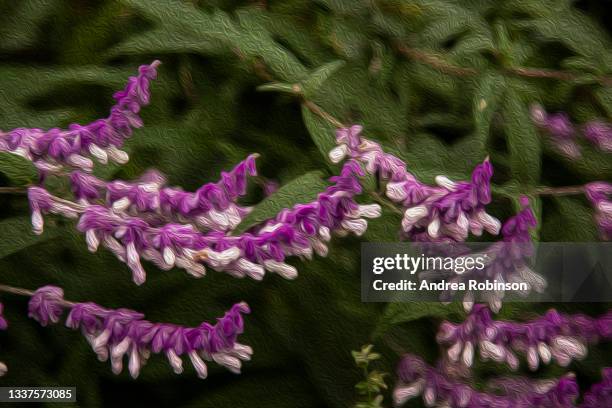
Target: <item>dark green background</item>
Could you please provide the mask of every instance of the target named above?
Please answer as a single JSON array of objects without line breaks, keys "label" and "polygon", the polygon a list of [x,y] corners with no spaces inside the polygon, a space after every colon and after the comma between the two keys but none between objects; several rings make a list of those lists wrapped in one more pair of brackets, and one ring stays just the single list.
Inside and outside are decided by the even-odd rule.
[{"label": "dark green background", "polygon": [[[133,178],[152,166],[166,173],[171,184],[193,190],[255,151],[261,154],[258,164],[262,176],[283,184],[316,169],[326,178],[336,170],[319,152],[333,143],[329,127],[308,115],[304,118],[296,97],[256,90],[268,81],[302,82],[314,69],[335,60],[346,63],[308,96],[343,121],[363,123],[367,134],[407,161],[410,169],[428,183],[439,173],[463,180],[489,154],[496,169],[493,213],[502,218],[512,215],[514,198],[541,185],[559,186],[611,179],[611,157],[585,145],[583,159],[572,162],[562,157],[534,130],[526,111],[532,101],[569,112],[576,121],[612,116],[612,92],[593,78],[610,73],[609,2],[519,1],[371,1],[349,0],[309,1],[92,1],[24,0],[0,2],[0,126],[4,131],[20,126],[49,127],[88,122],[107,114],[112,95],[140,65],[161,58],[160,78],[152,84],[152,105],[143,110],[144,125],[126,145],[131,157],[129,164],[97,169],[99,175],[108,178]],[[252,309],[241,341],[254,347],[255,355],[238,377],[212,364],[208,380],[198,380],[188,361],[184,375],[175,376],[163,357],[153,357],[135,382],[126,372],[114,377],[108,363],[99,363],[82,336],[60,325],[44,329],[26,317],[27,300],[1,294],[11,328],[0,336],[0,357],[10,368],[0,385],[76,385],[79,406],[342,407],[355,403],[354,384],[360,381],[360,371],[354,367],[350,351],[372,341],[385,356],[376,367],[392,374],[401,350],[420,354],[433,363],[439,353],[433,337],[441,318],[462,319],[458,307],[420,304],[361,304],[359,290],[359,238],[334,239],[328,258],[307,262],[291,261],[301,273],[294,282],[268,274],[263,282],[240,280],[215,272],[198,281],[179,270],[164,272],[147,263],[148,281],[140,288],[132,283],[129,270],[104,249],[91,255],[73,223],[48,216],[44,235],[37,240],[30,231],[26,196],[1,194],[0,283],[33,289],[48,284],[62,286],[69,300],[97,302],[107,307],[127,307],[144,312],[149,320],[192,325],[221,316],[232,304],[245,299]],[[589,204],[582,196],[533,200],[541,225],[534,238],[549,241],[586,241],[598,239]],[[479,74],[465,77],[447,75],[399,54],[397,43],[434,53],[449,63],[477,68]],[[583,387],[599,379],[599,369],[612,361],[610,345],[591,347],[588,359],[571,365]],[[580,79],[570,82],[523,78],[505,74],[511,67],[535,67],[576,71]],[[363,241],[397,241],[399,217],[386,211],[382,219],[373,221]],[[506,305],[500,316],[518,319],[532,317],[552,305]],[[496,365],[477,363],[477,385],[504,369]],[[563,310],[602,313],[608,305],[556,305]],[[566,370],[552,365],[530,375],[541,377],[559,375]],[[263,197],[256,183],[244,203],[255,204]],[[50,180],[50,186],[59,194],[67,188],[60,180]],[[314,197],[307,185],[299,194]]]}]

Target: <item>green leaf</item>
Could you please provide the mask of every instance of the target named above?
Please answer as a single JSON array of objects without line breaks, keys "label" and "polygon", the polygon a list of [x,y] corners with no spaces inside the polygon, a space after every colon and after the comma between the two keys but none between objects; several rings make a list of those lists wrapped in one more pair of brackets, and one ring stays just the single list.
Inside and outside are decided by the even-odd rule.
[{"label": "green leaf", "polygon": [[531,119],[529,111],[527,107],[520,98],[517,92],[510,88],[508,88],[503,109],[508,149],[510,154],[510,163],[512,175],[524,186],[532,186],[537,185],[540,179],[541,167],[541,141],[534,125]]},{"label": "green leaf", "polygon": [[[123,0],[124,3],[133,7],[146,16],[153,19],[167,31],[182,36],[186,34],[193,36],[192,45],[195,41],[220,42],[226,46],[229,50],[233,49],[244,58],[262,58],[266,65],[276,77],[285,81],[296,82],[307,74],[307,70],[296,57],[280,45],[266,29],[261,16],[256,9],[241,10],[237,13],[239,21],[235,21],[226,13],[220,10],[216,10],[209,14],[185,3],[167,0],[160,0],[153,3],[145,0]],[[164,49],[168,49],[168,44],[160,44]],[[172,42],[172,34],[165,37]],[[146,48],[154,48],[149,43]],[[153,37],[149,41],[156,41]]]},{"label": "green leaf", "polygon": [[551,202],[551,206],[547,206],[546,216],[543,220],[544,225],[542,229],[542,241],[563,242],[592,242],[598,240],[598,233],[596,223],[593,217],[593,209],[585,204],[583,200],[578,197],[552,197],[546,200]]},{"label": "green leaf", "polygon": [[336,166],[329,160],[329,152],[336,146],[335,135],[336,128],[328,122],[313,113],[304,105],[302,105],[302,117],[305,125],[313,141],[324,158],[324,161],[334,170]]},{"label": "green leaf", "polygon": [[447,305],[437,302],[405,302],[403,303],[390,303],[385,310],[374,331],[372,337],[376,339],[383,335],[392,327],[396,325],[409,322],[423,318],[447,318],[452,315],[456,315],[463,312],[459,303],[454,303]]},{"label": "green leaf", "polygon": [[327,79],[345,65],[345,62],[341,60],[337,60],[326,64],[316,69],[301,82],[301,87],[306,98],[312,98]]},{"label": "green leaf", "polygon": [[485,145],[489,135],[491,123],[493,117],[498,108],[501,97],[504,93],[505,83],[504,79],[500,75],[493,73],[489,73],[480,78],[475,91],[473,102],[473,113],[477,136],[483,147]]},{"label": "green leaf", "polygon": [[25,217],[15,217],[6,219],[0,220],[0,231],[2,231],[2,238],[0,241],[0,259],[1,259],[18,252],[31,246],[55,237],[59,235],[57,229],[51,229],[39,237],[32,232],[29,218]]},{"label": "green leaf", "polygon": [[298,86],[294,84],[277,82],[273,82],[258,86],[257,89],[258,91],[267,92],[278,92],[290,94],[296,94],[300,90]]},{"label": "green leaf", "polygon": [[254,208],[252,212],[247,216],[243,220],[232,233],[237,235],[247,230],[251,227],[264,221],[274,217],[281,210],[285,208],[290,208],[297,204],[311,202],[328,186],[323,179],[323,173],[320,171],[311,171],[295,179],[283,186],[276,192],[272,195],[266,198]]},{"label": "green leaf", "polygon": [[37,176],[37,172],[32,162],[18,155],[6,152],[0,152],[0,173],[4,175],[12,186],[24,186],[29,184],[36,180]]}]

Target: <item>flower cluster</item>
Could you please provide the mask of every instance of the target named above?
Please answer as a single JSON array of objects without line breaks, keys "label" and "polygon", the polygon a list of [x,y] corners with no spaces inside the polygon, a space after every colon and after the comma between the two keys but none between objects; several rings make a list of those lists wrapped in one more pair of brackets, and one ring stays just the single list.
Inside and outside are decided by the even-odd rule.
[{"label": "flower cluster", "polygon": [[88,157],[92,156],[102,163],[107,163],[109,159],[119,163],[124,163],[128,161],[127,153],[119,149],[123,144],[124,140],[130,136],[133,128],[142,127],[142,121],[139,116],[140,107],[146,105],[150,102],[150,93],[149,89],[150,81],[156,77],[156,69],[160,62],[155,61],[149,65],[140,66],[138,76],[130,77],[125,89],[114,94],[116,104],[110,109],[110,114],[107,118],[97,120],[87,125],[71,124],[67,130],[55,128],[49,130],[18,128],[6,133],[0,132],[0,151],[7,151],[24,157],[32,161],[42,175],[60,171],[63,166],[79,168],[85,171],[91,171],[94,162]]},{"label": "flower cluster", "polygon": [[69,310],[65,326],[74,329],[80,329],[101,362],[110,359],[113,373],[118,374],[122,371],[125,355],[129,361],[128,368],[132,377],[136,378],[152,353],[165,355],[175,373],[180,374],[183,370],[181,357],[188,357],[200,378],[207,378],[207,367],[205,361],[213,361],[236,373],[240,372],[242,361],[250,359],[252,351],[250,347],[237,342],[238,336],[244,332],[243,314],[251,312],[245,303],[236,304],[214,325],[203,323],[196,327],[191,328],[168,323],[153,323],[145,320],[143,314],[127,309],[106,309],[94,303],[75,303],[64,301],[62,288],[47,286],[37,289],[29,301],[29,316],[44,326],[59,321],[65,308]]},{"label": "flower cluster", "polygon": [[492,234],[499,234],[500,222],[485,211],[485,206],[491,202],[490,182],[493,172],[492,166],[488,159],[476,167],[469,182],[455,182],[442,175],[436,177],[436,186],[426,185],[417,180],[415,176],[408,172],[405,163],[395,156],[384,152],[379,144],[360,136],[362,126],[355,125],[337,130],[336,137],[338,146],[331,151],[329,155],[332,162],[337,163],[346,157],[350,157],[364,163],[368,173],[376,175],[381,181],[386,182],[386,196],[403,207],[404,213],[402,228],[406,237],[414,241],[465,241],[469,232],[480,236],[484,230]]},{"label": "flower cluster", "polygon": [[574,125],[567,114],[563,112],[551,114],[547,113],[543,107],[536,104],[531,107],[531,114],[533,122],[550,136],[558,149],[563,153],[570,158],[576,158],[581,156],[580,148],[577,142],[577,135],[580,133],[590,142],[602,150],[608,152],[612,152],[612,126],[608,123],[598,120],[594,120],[587,123],[580,127]]},{"label": "flower cluster", "polygon": [[[529,199],[524,196],[520,198],[521,211],[506,220],[501,229],[502,239],[494,243],[485,251],[485,255],[489,261],[485,268],[481,270],[475,269],[456,277],[457,281],[467,281],[471,279],[481,282],[488,280],[496,280],[500,282],[518,282],[526,283],[531,290],[541,293],[546,286],[546,280],[530,268],[528,261],[533,254],[533,244],[529,231],[537,225],[535,216],[529,205]],[[500,310],[505,291],[495,291],[483,294],[487,299],[490,307],[496,312]],[[468,292],[463,302],[466,311],[470,311],[473,305],[472,294]],[[525,296],[529,293],[519,293]]]},{"label": "flower cluster", "polygon": [[525,355],[529,368],[534,371],[538,368],[540,361],[547,364],[554,358],[560,366],[566,366],[574,359],[581,359],[586,356],[588,344],[593,344],[603,340],[612,340],[612,311],[597,318],[580,314],[574,315],[565,315],[553,310],[548,311],[545,315],[528,322],[518,322],[494,320],[489,309],[482,305],[476,305],[472,311],[463,322],[457,324],[446,321],[442,323],[437,338],[440,344],[448,347],[447,354],[451,361],[461,361],[468,366],[472,365],[476,348],[479,349],[481,357],[485,360],[490,359],[497,362],[505,362],[515,371],[520,364],[515,352]]},{"label": "flower cluster", "polygon": [[595,218],[600,230],[601,235],[604,240],[608,240],[612,239],[612,184],[604,182],[592,182],[585,185],[585,192],[586,196],[593,206],[595,210]]},{"label": "flower cluster", "polygon": [[572,407],[578,394],[578,386],[573,376],[569,374],[557,381],[541,382],[522,387],[520,393],[515,390],[505,393],[484,392],[477,390],[468,384],[447,375],[443,370],[429,366],[421,358],[411,355],[406,355],[402,359],[397,370],[397,374],[400,381],[393,393],[394,402],[396,406],[401,406],[409,399],[421,395],[427,406],[443,406],[451,408],[486,408],[490,407],[535,408],[549,408]]},{"label": "flower cluster", "polygon": [[228,172],[222,172],[220,181],[213,183],[207,183],[193,192],[187,192],[179,188],[165,186],[166,179],[163,175],[152,169],[135,182],[117,180],[106,182],[86,173],[78,171],[71,173],[70,180],[74,196],[80,204],[88,205],[98,203],[111,208],[117,213],[123,212],[129,215],[143,217],[152,225],[157,226],[171,222],[188,223],[203,229],[222,231],[233,230],[252,209],[237,204],[236,200],[246,193],[247,181],[248,176],[256,176],[255,159],[258,155],[251,155]]},{"label": "flower cluster", "polygon": [[151,261],[165,271],[177,265],[196,277],[205,274],[204,264],[218,271],[224,271],[238,277],[248,276],[254,279],[262,279],[266,270],[278,273],[289,279],[297,277],[297,270],[284,261],[289,256],[311,257],[314,252],[324,257],[327,253],[326,243],[331,237],[331,233],[345,234],[351,232],[360,235],[367,229],[367,222],[363,217],[371,218],[380,216],[380,207],[376,205],[358,205],[354,197],[362,192],[359,177],[365,174],[357,162],[349,161],[344,166],[340,174],[329,179],[333,183],[311,203],[297,205],[291,209],[282,210],[276,217],[238,236],[233,236],[224,231],[201,232],[192,225],[171,223],[160,225],[153,225],[145,218],[114,211],[112,207],[86,203],[78,204],[54,196],[41,187],[30,187],[28,191],[34,232],[42,232],[42,213],[55,213],[71,218],[79,217],[78,229],[86,234],[86,240],[90,250],[95,251],[101,243],[132,269],[134,281],[138,284],[145,282],[145,272],[140,262],[141,258]]},{"label": "flower cluster", "polygon": [[[0,303],[0,330],[6,330],[8,326],[8,324],[6,320],[3,315],[3,305],[4,304]],[[1,360],[0,362],[0,376],[3,376],[8,370],[7,366]]]}]

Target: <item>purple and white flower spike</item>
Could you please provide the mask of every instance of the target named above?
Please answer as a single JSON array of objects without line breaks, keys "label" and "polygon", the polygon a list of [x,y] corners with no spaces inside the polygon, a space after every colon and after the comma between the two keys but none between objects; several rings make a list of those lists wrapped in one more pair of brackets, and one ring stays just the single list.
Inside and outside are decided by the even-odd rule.
[{"label": "purple and white flower spike", "polygon": [[[6,330],[8,326],[7,320],[4,318],[3,313],[3,307],[4,307],[2,303],[0,303],[0,330]],[[6,364],[1,361],[0,362],[0,377],[4,375],[5,375],[8,370]]]},{"label": "purple and white flower spike", "polygon": [[591,408],[612,407],[612,368],[604,368],[602,371],[602,381],[592,386],[584,395],[583,401],[579,408]]},{"label": "purple and white flower spike", "polygon": [[591,203],[595,210],[595,219],[598,225],[601,235],[604,240],[612,240],[612,184],[604,182],[593,182],[585,185],[585,192],[586,196]]},{"label": "purple and white flower spike", "polygon": [[149,65],[140,65],[138,75],[130,78],[125,88],[113,94],[116,104],[111,108],[109,117],[97,120],[87,125],[72,124],[65,130],[54,128],[49,130],[18,128],[5,133],[0,130],[0,151],[5,151],[20,155],[32,161],[42,175],[59,171],[65,166],[91,171],[94,162],[89,157],[94,157],[101,163],[106,163],[110,160],[119,163],[126,163],[129,158],[126,152],[119,149],[127,138],[131,136],[133,128],[138,128],[143,125],[138,113],[141,107],[150,104],[150,81],[156,78],[156,69],[160,62],[155,61]]},{"label": "purple and white flower spike", "polygon": [[89,342],[100,361],[110,360],[113,373],[118,374],[122,371],[125,358],[127,355],[129,374],[136,379],[151,353],[165,354],[175,374],[183,373],[182,357],[189,358],[199,377],[203,379],[208,376],[206,361],[213,361],[235,373],[239,373],[243,361],[248,361],[253,353],[251,347],[238,343],[238,337],[244,330],[243,314],[248,314],[250,310],[246,303],[237,303],[214,325],[207,323],[191,328],[168,323],[154,323],[144,320],[143,314],[127,309],[106,309],[94,303],[72,303],[64,300],[62,288],[47,286],[37,289],[30,301],[29,316],[44,325],[58,322],[64,309],[69,309],[66,326],[73,329],[80,329],[83,335]]},{"label": "purple and white flower spike", "polygon": [[368,226],[365,218],[374,218],[380,216],[381,210],[377,204],[359,205],[354,197],[362,192],[359,177],[365,175],[357,161],[349,161],[344,165],[340,175],[330,179],[334,184],[318,195],[317,200],[307,204],[300,204],[291,209],[282,210],[276,217],[238,236],[232,236],[223,231],[201,232],[191,225],[174,224],[152,225],[143,217],[133,217],[123,213],[118,213],[107,207],[91,204],[78,204],[53,196],[40,187],[31,187],[28,192],[32,214],[32,220],[35,232],[42,232],[42,213],[53,213],[72,218],[80,216],[77,228],[85,234],[88,247],[93,252],[101,244],[109,249],[132,269],[134,281],[138,284],[145,282],[145,272],[140,262],[141,258],[154,262],[159,268],[167,270],[176,265],[197,277],[205,274],[204,264],[237,277],[247,276],[258,280],[262,279],[266,270],[277,273],[286,278],[291,279],[297,277],[297,270],[284,261],[288,256],[310,258],[314,252],[323,257],[327,254],[326,242],[331,239],[331,233],[342,235],[350,233],[362,235]]},{"label": "purple and white flower spike", "polygon": [[577,135],[580,134],[588,141],[604,152],[612,152],[612,127],[610,124],[598,119],[592,120],[579,127],[574,125],[567,114],[562,112],[551,114],[547,113],[542,106],[536,104],[531,107],[531,114],[533,122],[541,129],[549,135],[560,151],[570,158],[574,159],[580,157],[581,153],[577,141]]},{"label": "purple and white flower spike", "polygon": [[550,114],[546,112],[542,106],[536,104],[531,107],[531,116],[533,121],[537,126],[548,134],[558,149],[569,158],[574,159],[580,157],[581,154],[580,149],[576,141],[576,131],[569,117],[566,113],[560,113]]},{"label": "purple and white flower spike", "polygon": [[536,370],[541,362],[548,365],[554,358],[560,366],[567,366],[572,360],[585,358],[587,351],[587,345],[612,340],[612,311],[596,318],[581,314],[565,315],[552,309],[544,315],[531,321],[521,322],[494,320],[490,311],[485,305],[475,305],[472,311],[463,322],[457,324],[446,321],[441,324],[437,339],[441,345],[448,347],[447,353],[451,361],[461,361],[468,366],[472,365],[476,349],[480,351],[481,359],[507,363],[514,371],[520,366],[515,352],[525,355],[530,370]]},{"label": "purple and white flower spike", "polygon": [[348,128],[338,129],[336,135],[338,146],[331,151],[329,157],[336,164],[348,156],[365,164],[366,170],[386,182],[386,196],[393,201],[401,204],[404,209],[402,228],[405,234],[409,239],[421,241],[443,241],[447,240],[464,241],[470,232],[476,235],[481,235],[483,230],[495,235],[499,232],[500,222],[485,211],[485,206],[491,202],[490,182],[493,172],[492,166],[488,159],[475,168],[470,182],[455,182],[442,175],[436,177],[437,186],[429,186],[418,181],[415,176],[408,172],[405,163],[395,156],[384,152],[379,144],[360,136],[362,126],[355,125]]},{"label": "purple and white flower spike", "polygon": [[[529,230],[537,225],[536,217],[530,207],[528,198],[524,196],[520,198],[522,210],[505,221],[501,229],[502,239],[491,244],[478,255],[484,257],[487,261],[484,268],[467,270],[462,272],[439,270],[425,270],[418,275],[421,280],[443,280],[453,283],[463,283],[467,286],[468,281],[474,281],[481,282],[488,281],[527,283],[530,289],[541,294],[546,286],[546,280],[530,268],[528,261],[533,254],[534,249]],[[505,291],[482,291],[481,294],[489,304],[492,310],[496,312],[500,310]],[[460,257],[468,255],[472,257],[477,256],[462,243],[448,246],[459,254],[447,254],[447,256]],[[466,311],[470,311],[474,303],[473,293],[468,291],[463,300],[463,304]],[[448,290],[443,296],[442,301],[451,301],[454,293]],[[429,247],[426,242],[423,246],[425,250]],[[521,296],[529,293],[520,292]]]},{"label": "purple and white flower spike", "polygon": [[157,226],[171,222],[188,223],[201,229],[223,231],[234,229],[252,209],[238,205],[235,201],[245,194],[248,176],[257,176],[255,164],[256,154],[252,154],[230,171],[221,173],[221,180],[216,183],[207,183],[194,192],[186,192],[179,188],[165,187],[165,176],[155,171],[150,171],[134,183],[118,180],[106,182],[86,173],[78,171],[73,172],[70,177],[73,192],[78,202],[84,204],[102,204],[111,208],[116,212],[122,212],[134,216],[142,216],[152,225]]},{"label": "purple and white flower spike", "polygon": [[477,390],[467,383],[448,376],[441,370],[430,366],[417,356],[409,355],[403,357],[397,370],[399,382],[393,392],[394,405],[398,407],[403,405],[406,401],[417,396],[421,395],[426,406],[435,406],[453,408],[487,408],[491,407],[516,408],[553,408],[574,407],[574,402],[578,394],[578,386],[573,375],[567,375],[556,381],[551,382],[546,386],[536,386],[525,388],[523,393],[512,392],[507,394],[489,393]]}]

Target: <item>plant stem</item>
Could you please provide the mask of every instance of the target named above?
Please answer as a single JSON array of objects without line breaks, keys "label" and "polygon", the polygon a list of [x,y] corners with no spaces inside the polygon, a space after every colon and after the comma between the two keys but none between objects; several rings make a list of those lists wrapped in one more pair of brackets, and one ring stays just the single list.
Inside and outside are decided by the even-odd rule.
[{"label": "plant stem", "polygon": [[313,102],[306,99],[302,99],[302,104],[313,113],[318,116],[325,120],[337,128],[343,128],[347,126],[341,122],[330,114],[326,112],[319,106]]},{"label": "plant stem", "polygon": [[[427,65],[444,73],[461,77],[478,75],[482,73],[474,68],[455,65],[436,55],[423,50],[413,48],[396,42],[396,48],[400,53],[409,58]],[[572,72],[536,68],[522,67],[513,67],[500,70],[503,74],[531,78],[544,78],[555,79],[565,81],[575,81],[580,79],[580,75]],[[612,78],[607,76],[601,76],[596,78],[599,83],[604,86],[612,86]]]},{"label": "plant stem", "polygon": [[391,210],[392,211],[400,215],[404,215],[404,212],[400,209],[393,203],[387,200],[379,194],[375,192],[369,192],[370,195],[374,200],[375,201]]},{"label": "plant stem", "polygon": [[543,196],[556,196],[577,195],[584,194],[585,191],[584,186],[568,186],[564,187],[539,187],[535,189],[535,194]]},{"label": "plant stem", "polygon": [[26,189],[22,187],[0,187],[0,194],[22,194],[26,192]]},{"label": "plant stem", "polygon": [[[0,284],[0,292],[2,292],[23,296],[31,297],[36,293],[27,289],[9,286]],[[65,307],[74,307],[75,303],[63,300],[58,303]]]}]

